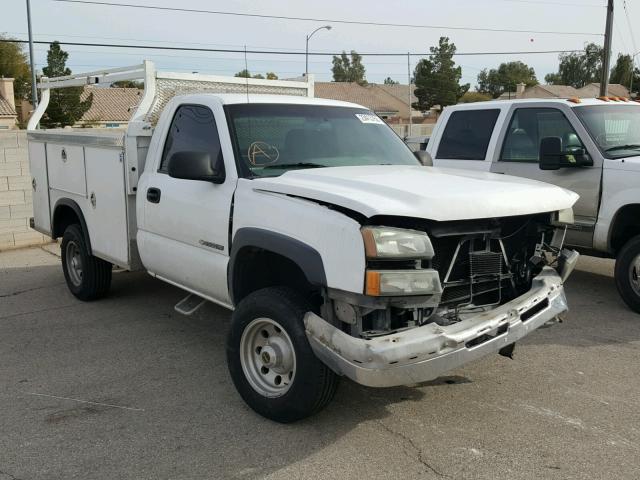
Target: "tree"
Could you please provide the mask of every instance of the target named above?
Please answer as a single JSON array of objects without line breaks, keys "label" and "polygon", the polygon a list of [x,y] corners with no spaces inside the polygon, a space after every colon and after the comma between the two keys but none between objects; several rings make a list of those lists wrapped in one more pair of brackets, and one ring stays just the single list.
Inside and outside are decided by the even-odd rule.
[{"label": "tree", "polygon": [[446,106],[456,104],[461,97],[469,90],[470,84],[459,85],[462,74],[461,66],[456,67],[453,58],[456,51],[455,44],[449,42],[449,37],[440,37],[438,46],[429,48],[431,53],[427,59],[420,60],[415,69],[414,74],[416,88],[414,92],[418,100],[413,107],[423,111],[438,105],[442,108]]},{"label": "tree", "polygon": [[[632,57],[628,55],[619,54],[616,62],[611,71],[609,82],[614,83],[621,84],[627,87],[636,88],[640,87],[640,71],[638,68],[634,68]],[[632,79],[632,70],[633,72],[633,82]]]},{"label": "tree", "polygon": [[121,80],[123,81],[118,81],[111,84],[112,89],[113,88],[131,88],[144,89],[144,82],[131,80]]},{"label": "tree", "polygon": [[501,63],[497,69],[483,70],[477,75],[478,87],[478,91],[490,95],[494,98],[496,98],[506,91],[514,91],[517,84],[523,83],[528,87],[538,84],[534,69],[520,61],[512,61],[514,62]]},{"label": "tree", "polygon": [[[234,75],[235,77],[246,78],[265,79],[265,76],[259,73],[257,74],[251,75],[250,71],[246,69],[244,69],[239,72],[238,72]],[[272,72],[270,72],[265,75],[267,75],[266,79],[276,79],[278,78],[276,74]]]},{"label": "tree", "polygon": [[250,78],[251,76],[250,72],[246,69],[244,69],[239,72],[238,72],[233,76],[237,77],[246,78]]},{"label": "tree", "polygon": [[0,35],[0,65],[0,77],[14,78],[14,90],[15,98],[20,99],[30,99],[31,89],[31,72],[27,56],[24,51],[22,44],[12,41],[12,39],[3,35]]},{"label": "tree", "polygon": [[392,79],[393,78],[388,77],[386,78],[385,78],[383,83],[386,85],[394,85],[399,84],[399,82]]},{"label": "tree", "polygon": [[470,103],[486,101],[493,100],[491,95],[479,92],[474,92],[468,91],[459,99],[458,103]]},{"label": "tree", "polygon": [[602,66],[603,48],[596,44],[590,43],[585,46],[584,52],[580,53],[563,53],[559,55],[559,68],[557,73],[552,73],[545,76],[545,80],[548,84],[565,85],[573,86],[575,88],[581,88],[590,83],[600,82],[601,78]]},{"label": "tree", "polygon": [[349,57],[344,50],[340,56],[333,56],[333,65],[332,70],[334,82],[355,82],[361,85],[366,85],[367,83],[365,76],[365,68],[362,62],[362,56],[352,50]]},{"label": "tree", "polygon": [[[50,93],[50,99],[46,114],[43,118],[42,124],[47,127],[62,127],[75,124],[91,106],[94,94],[90,94],[85,100],[81,100],[81,96],[83,92],[83,87],[71,87],[62,89],[52,89]],[[68,53],[61,49],[59,42],[56,41],[51,44],[47,54],[47,66],[43,68],[43,75],[47,77],[54,77],[70,75],[72,71],[65,65],[68,58]]]}]

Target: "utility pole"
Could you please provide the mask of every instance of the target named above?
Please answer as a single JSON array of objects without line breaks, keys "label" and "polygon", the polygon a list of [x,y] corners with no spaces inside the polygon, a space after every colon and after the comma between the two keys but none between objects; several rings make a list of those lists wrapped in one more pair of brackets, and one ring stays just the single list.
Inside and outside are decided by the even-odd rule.
[{"label": "utility pole", "polygon": [[606,25],[604,41],[603,61],[602,68],[602,76],[600,84],[600,96],[607,96],[609,80],[610,65],[611,45],[613,23],[614,7],[614,0],[608,0],[606,21]]},{"label": "utility pole", "polygon": [[31,17],[30,0],[26,0],[27,10],[28,29],[29,45],[30,64],[32,81],[32,102],[34,110],[38,107],[38,102],[36,82],[36,75],[34,54],[33,47],[33,39],[32,32]]},{"label": "utility pole", "polygon": [[412,107],[411,103],[412,95],[411,82],[410,59],[410,54],[408,51],[407,55],[408,75],[408,113],[409,119],[408,132],[408,136],[412,136]]}]

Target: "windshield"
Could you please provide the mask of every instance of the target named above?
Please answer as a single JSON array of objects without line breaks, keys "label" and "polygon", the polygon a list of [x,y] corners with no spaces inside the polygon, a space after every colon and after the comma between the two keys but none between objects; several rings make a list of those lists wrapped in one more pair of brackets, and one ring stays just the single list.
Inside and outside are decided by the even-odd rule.
[{"label": "windshield", "polygon": [[240,160],[238,166],[245,176],[278,176],[289,170],[311,168],[372,165],[420,165],[407,146],[383,121],[369,110],[362,109],[316,105],[250,104],[238,104],[225,107],[229,120],[232,139],[237,156]]},{"label": "windshield", "polygon": [[611,159],[640,155],[640,105],[591,105],[573,108],[576,113],[604,156]]}]

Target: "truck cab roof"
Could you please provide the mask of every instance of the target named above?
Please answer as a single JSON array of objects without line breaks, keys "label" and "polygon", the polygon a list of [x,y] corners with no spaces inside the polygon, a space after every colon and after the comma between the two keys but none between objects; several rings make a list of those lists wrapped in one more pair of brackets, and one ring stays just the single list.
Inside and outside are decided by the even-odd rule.
[{"label": "truck cab roof", "polygon": [[525,99],[495,100],[488,101],[453,105],[446,108],[453,110],[476,109],[483,109],[492,108],[507,109],[515,104],[520,105],[545,103],[546,104],[560,104],[565,105],[571,108],[577,108],[588,105],[621,105],[636,106],[640,105],[638,102],[629,100],[603,100],[596,98],[530,98]]},{"label": "truck cab roof", "polygon": [[366,107],[353,103],[335,100],[289,95],[250,94],[240,93],[195,93],[179,96],[180,100],[200,98],[203,96],[214,97],[220,100],[223,105],[255,103],[264,104],[295,104],[310,105],[329,106],[353,108],[366,109]]}]

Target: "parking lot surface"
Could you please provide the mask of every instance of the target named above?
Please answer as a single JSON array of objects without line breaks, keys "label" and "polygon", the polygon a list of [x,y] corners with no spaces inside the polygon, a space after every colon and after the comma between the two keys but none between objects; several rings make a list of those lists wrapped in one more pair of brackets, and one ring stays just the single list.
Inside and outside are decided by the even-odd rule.
[{"label": "parking lot surface", "polygon": [[343,380],[333,403],[317,416],[293,425],[279,425],[255,415],[239,398],[227,373],[224,344],[231,316],[223,309],[209,304],[192,317],[179,316],[172,308],[185,294],[143,273],[115,273],[110,298],[94,303],[80,303],[67,291],[58,257],[41,248],[0,253],[0,479],[210,479],[225,478],[312,479],[442,478],[463,479],[636,479],[640,477],[640,316],[628,310],[619,298],[612,279],[612,262],[584,257],[566,287],[571,310],[562,324],[535,332],[516,347],[514,361],[495,355],[451,372],[449,376],[418,386],[373,390]]}]

